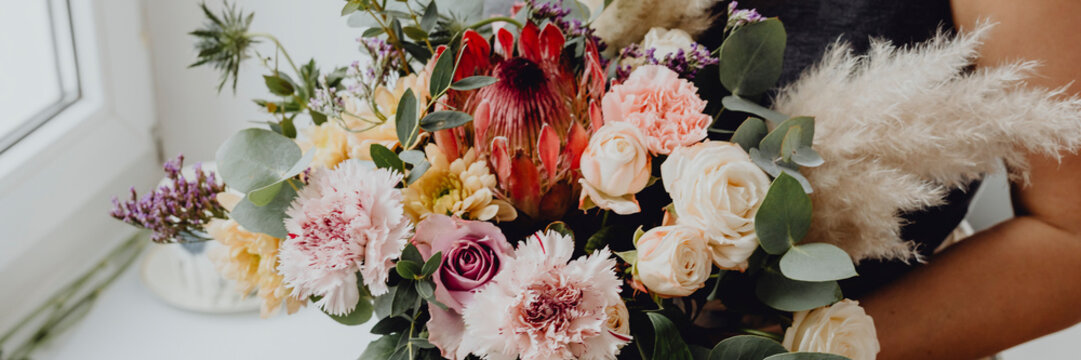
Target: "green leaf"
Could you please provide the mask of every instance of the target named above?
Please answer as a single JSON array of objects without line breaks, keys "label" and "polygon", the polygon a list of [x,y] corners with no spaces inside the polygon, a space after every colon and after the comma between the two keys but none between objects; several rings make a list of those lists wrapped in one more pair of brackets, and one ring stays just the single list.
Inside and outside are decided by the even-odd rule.
[{"label": "green leaf", "polygon": [[455,70],[455,57],[453,51],[447,48],[438,59],[431,75],[429,86],[430,93],[433,98],[443,93],[451,83]]},{"label": "green leaf", "polygon": [[434,254],[426,261],[425,261],[421,271],[422,275],[426,277],[431,276],[434,272],[438,270],[441,264],[442,260],[442,253],[441,251]]},{"label": "green leaf", "polygon": [[400,173],[405,173],[405,168],[404,164],[397,154],[383,145],[374,142],[370,147],[370,152],[373,163],[375,164],[377,168],[384,168],[394,170]]},{"label": "green leaf", "polygon": [[411,185],[422,177],[430,167],[430,163],[425,160],[424,159],[421,163],[415,164],[413,166],[405,180],[407,185]]},{"label": "green leaf", "polygon": [[473,120],[473,117],[467,113],[450,110],[445,110],[443,111],[437,111],[429,114],[422,119],[420,123],[421,128],[427,131],[431,132],[459,127]]},{"label": "green leaf", "polygon": [[372,27],[367,29],[362,33],[362,37],[374,37],[382,34],[386,31],[381,27]]},{"label": "green leaf", "polygon": [[769,132],[765,122],[758,118],[749,117],[739,126],[731,138],[730,142],[738,144],[746,151],[749,151],[759,143],[764,136]]},{"label": "green leaf", "polygon": [[378,321],[372,328],[370,332],[373,334],[385,335],[397,332],[402,332],[408,329],[411,323],[409,320],[401,317],[387,317]]},{"label": "green leaf", "polygon": [[404,151],[397,156],[403,161],[410,164],[415,165],[426,162],[426,155],[422,150],[410,150]]},{"label": "green leaf", "polygon": [[791,158],[802,145],[801,142],[802,132],[800,126],[792,126],[786,132],[781,145],[781,160],[786,163],[791,163]]},{"label": "green leaf", "polygon": [[775,124],[783,122],[789,118],[788,116],[764,107],[754,102],[734,95],[730,95],[722,98],[722,104],[725,109],[735,111],[753,114],[768,120]]},{"label": "green leaf", "polygon": [[804,146],[798,147],[791,157],[791,160],[798,165],[806,167],[816,167],[821,165],[824,163],[824,159],[808,144],[804,144]]},{"label": "green leaf", "polygon": [[263,75],[267,87],[273,94],[281,96],[288,96],[293,94],[295,89],[292,84],[280,76],[270,75]]},{"label": "green leaf", "polygon": [[422,29],[414,25],[403,27],[403,31],[405,35],[412,39],[416,41],[422,41],[428,38],[428,33]]},{"label": "green leaf", "polygon": [[841,289],[836,281],[816,282],[808,282],[789,279],[779,272],[772,269],[765,269],[759,277],[756,286],[755,293],[759,300],[771,307],[778,310],[792,312],[810,310],[835,303],[843,298]]},{"label": "green leaf", "polygon": [[845,251],[831,244],[823,243],[811,243],[793,247],[786,252],[780,260],[779,265],[781,272],[790,279],[804,281],[826,281],[847,279],[858,275],[851,258]]},{"label": "green leaf", "polygon": [[487,76],[472,76],[464,78],[455,82],[450,87],[455,90],[464,91],[478,89],[498,82],[498,78]]},{"label": "green leaf", "polygon": [[309,113],[311,117],[312,121],[314,125],[318,126],[326,122],[328,117],[324,114],[314,111],[309,110]]},{"label": "green leaf", "polygon": [[724,340],[717,344],[711,352],[709,360],[761,360],[771,355],[789,352],[780,343],[764,337],[751,335],[739,335]]},{"label": "green leaf", "polygon": [[228,186],[241,192],[247,193],[293,177],[306,169],[312,156],[304,156],[294,141],[270,130],[252,128],[241,131],[231,137],[219,147],[216,156],[219,172]]},{"label": "green leaf", "polygon": [[592,254],[596,250],[600,249],[607,245],[608,241],[607,239],[608,235],[612,228],[612,226],[605,226],[600,229],[589,238],[583,250],[588,254]]},{"label": "green leaf", "polygon": [[814,117],[801,116],[788,119],[780,124],[760,141],[759,148],[763,154],[772,157],[776,157],[781,156],[782,147],[789,130],[794,127],[800,128],[799,139],[800,144],[804,144],[809,146],[813,143],[814,129]]},{"label": "green leaf", "polygon": [[426,299],[434,299],[435,284],[429,279],[425,279],[427,280],[419,281],[415,282],[415,286],[417,291],[421,298]]},{"label": "green leaf", "polygon": [[421,273],[422,265],[416,262],[408,260],[401,260],[396,264],[395,268],[397,272],[402,278],[409,279],[414,279]]},{"label": "green leaf", "polygon": [[[271,202],[281,189],[283,185],[283,182],[278,182],[249,192],[247,196],[248,201],[257,206],[264,206]],[[314,154],[314,151],[310,152]]]},{"label": "green leaf", "polygon": [[281,239],[287,238],[287,232],[283,222],[285,211],[296,196],[293,186],[283,186],[273,200],[264,206],[258,206],[254,204],[245,197],[230,213],[230,217],[236,221],[247,230],[265,234]]},{"label": "green leaf", "polygon": [[782,254],[803,239],[810,227],[812,215],[812,205],[810,197],[805,193],[799,181],[785,173],[781,173],[772,183],[755,217],[755,229],[761,245],[766,252],[775,255]]},{"label": "green leaf", "polygon": [[400,333],[396,335],[387,335],[371,342],[368,345],[358,359],[359,360],[384,360],[389,358],[393,354],[397,347],[398,342],[401,336]]},{"label": "green leaf", "polygon": [[406,311],[414,309],[420,304],[420,298],[415,288],[411,283],[411,281],[407,281],[400,283],[394,296],[391,308],[391,316],[397,316],[405,313]]},{"label": "green leaf", "polygon": [[373,308],[370,297],[365,296],[361,296],[356,306],[352,311],[345,315],[338,315],[326,314],[336,321],[342,324],[352,326],[364,324],[371,319],[373,312]]},{"label": "green leaf", "polygon": [[418,264],[423,264],[425,261],[417,248],[412,244],[407,244],[402,253],[401,258],[402,260],[406,260],[414,262]]},{"label": "green leaf", "polygon": [[765,360],[850,360],[849,358],[842,356],[833,354],[823,353],[801,352],[794,352],[792,353],[786,353],[774,355],[766,358]]},{"label": "green leaf", "polygon": [[399,141],[404,149],[411,149],[419,135],[418,107],[415,95],[411,89],[407,89],[403,95],[398,105],[396,113],[396,120],[397,134]]},{"label": "green leaf", "polygon": [[732,93],[742,96],[752,96],[764,93],[775,85],[781,75],[783,58],[786,42],[786,34],[783,24],[774,17],[761,22],[748,24],[736,29],[721,45],[719,56],[719,70],[721,83]]},{"label": "green leaf", "polygon": [[546,230],[553,231],[571,237],[573,240],[574,236],[573,232],[567,225],[567,224],[561,221],[556,221],[549,224],[546,228]]},{"label": "green leaf", "polygon": [[431,31],[435,26],[439,18],[438,9],[436,1],[432,0],[429,4],[425,9],[420,22],[422,29],[426,31]]},{"label": "green leaf", "polygon": [[657,360],[693,360],[692,353],[683,339],[676,326],[669,319],[659,312],[647,312],[646,314],[652,324],[655,336],[652,359]]}]

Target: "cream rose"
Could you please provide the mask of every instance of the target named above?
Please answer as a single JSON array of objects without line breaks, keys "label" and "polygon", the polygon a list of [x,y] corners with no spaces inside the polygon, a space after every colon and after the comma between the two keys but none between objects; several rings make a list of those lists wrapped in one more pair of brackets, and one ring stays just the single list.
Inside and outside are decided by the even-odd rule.
[{"label": "cream rose", "polygon": [[766,174],[752,162],[747,153],[738,145],[726,142],[711,141],[687,147],[676,148],[661,166],[662,181],[673,202],[677,223],[701,230],[708,239],[714,264],[723,269],[746,270],[746,261],[757,247],[758,243],[754,227],[754,217],[770,185],[770,181]]},{"label": "cream rose", "polygon": [[707,241],[701,231],[687,226],[676,225],[657,227],[649,230],[637,240],[637,277],[651,292],[668,297],[677,297],[688,296],[704,286],[711,272],[710,254]]},{"label": "cream rose", "polygon": [[629,123],[613,122],[603,126],[594,134],[582,155],[580,162],[582,190],[579,207],[588,208],[587,199],[599,207],[611,210],[619,214],[630,214],[638,212],[640,208],[634,195],[645,187],[649,181],[651,168],[651,157],[639,130]]},{"label": "cream rose", "polygon": [[668,55],[677,53],[679,50],[690,51],[694,42],[690,34],[683,30],[679,29],[667,29],[659,27],[654,27],[647,32],[641,43],[641,49],[654,49],[653,57],[658,60],[662,60]]},{"label": "cream rose", "polygon": [[880,349],[873,320],[856,301],[845,299],[831,306],[795,313],[792,326],[786,329],[782,345],[790,351],[830,353],[847,357],[853,360],[874,360]]}]

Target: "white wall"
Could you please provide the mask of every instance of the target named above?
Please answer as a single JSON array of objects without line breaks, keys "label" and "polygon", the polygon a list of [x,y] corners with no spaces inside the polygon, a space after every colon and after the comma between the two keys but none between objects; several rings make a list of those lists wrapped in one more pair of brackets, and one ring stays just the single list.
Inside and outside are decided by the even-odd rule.
[{"label": "white wall", "polygon": [[[163,141],[163,153],[167,158],[183,152],[190,161],[212,161],[218,145],[238,130],[256,125],[250,122],[271,120],[250,99],[271,97],[265,89],[262,78],[267,72],[257,59],[251,59],[241,68],[236,95],[228,86],[219,95],[215,90],[218,83],[218,73],[210,68],[187,68],[195,59],[194,40],[187,33],[202,25],[204,17],[198,6],[201,0],[173,0],[169,1],[145,1],[153,68],[160,135]],[[345,17],[339,17],[342,1],[235,0],[237,7],[256,12],[251,30],[276,35],[298,63],[314,57],[323,69],[349,64],[360,56],[355,39],[361,32],[345,25]],[[272,54],[273,44],[263,43],[257,46],[263,54]],[[212,0],[208,4],[214,11],[221,7],[221,2]]]}]

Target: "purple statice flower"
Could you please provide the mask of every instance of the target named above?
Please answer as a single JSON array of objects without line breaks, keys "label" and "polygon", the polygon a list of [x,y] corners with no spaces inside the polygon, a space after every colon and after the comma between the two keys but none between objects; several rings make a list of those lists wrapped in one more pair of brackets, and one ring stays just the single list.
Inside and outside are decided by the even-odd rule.
[{"label": "purple statice flower", "polygon": [[200,163],[194,166],[194,179],[189,180],[180,172],[183,165],[183,154],[173,160],[166,162],[163,167],[170,184],[160,186],[154,191],[140,198],[133,187],[130,191],[130,200],[123,202],[114,197],[111,216],[131,225],[153,231],[152,240],[159,243],[178,242],[188,242],[206,240],[204,226],[213,218],[226,219],[227,212],[222,205],[217,202],[216,195],[224,191],[224,185],[218,182],[215,173],[203,170]]},{"label": "purple statice flower", "polygon": [[607,44],[595,34],[595,30],[580,20],[566,18],[573,12],[566,8],[559,2],[546,1],[538,5],[539,0],[525,0],[526,9],[531,9],[530,20],[536,23],[540,24],[547,20],[558,27],[567,37],[581,37],[589,39],[595,42],[599,51],[603,51],[607,48]]},{"label": "purple statice flower", "polygon": [[737,9],[738,5],[738,1],[731,1],[728,6],[727,11],[727,21],[725,29],[726,33],[746,24],[758,22],[766,20],[766,18],[761,15],[754,9]]},{"label": "purple statice flower", "polygon": [[621,81],[627,78],[636,65],[664,65],[687,79],[693,79],[700,69],[717,63],[718,59],[712,56],[709,50],[703,45],[696,43],[692,43],[689,49],[680,49],[673,53],[665,55],[662,59],[657,57],[653,48],[644,49],[638,44],[631,44],[620,51],[619,58],[623,64],[616,68],[616,78]]}]

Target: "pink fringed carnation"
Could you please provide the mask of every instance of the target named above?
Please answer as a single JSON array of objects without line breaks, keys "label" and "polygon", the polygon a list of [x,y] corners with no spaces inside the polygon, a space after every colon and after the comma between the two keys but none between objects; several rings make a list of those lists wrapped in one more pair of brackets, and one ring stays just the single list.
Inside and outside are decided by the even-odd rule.
[{"label": "pink fringed carnation", "polygon": [[361,272],[365,284],[374,296],[388,292],[386,281],[394,259],[399,257],[413,226],[404,213],[400,192],[393,187],[401,181],[402,175],[385,169],[375,169],[359,161],[351,160],[340,163],[334,170],[317,170],[312,173],[310,184],[301,190],[286,213],[285,225],[289,236],[281,246],[279,271],[288,285],[293,288],[293,297],[306,298],[313,295],[323,297],[315,304],[328,313],[342,315],[352,311],[359,299],[356,272]]},{"label": "pink fringed carnation", "polygon": [[609,327],[609,307],[621,305],[620,282],[614,271],[615,262],[607,248],[570,262],[574,244],[570,238],[556,232],[538,232],[515,250],[515,258],[508,260],[504,268],[491,283],[475,295],[463,313],[467,329],[461,346],[486,359],[576,359],[615,359],[620,347],[631,341],[629,336]]},{"label": "pink fringed carnation", "polygon": [[641,130],[646,137],[648,147],[653,154],[668,154],[678,147],[691,145],[705,139],[711,118],[703,112],[707,103],[698,96],[696,87],[689,81],[679,78],[678,74],[664,66],[656,65],[644,65],[635,69],[626,81],[611,88],[610,92],[605,95],[602,102],[604,122],[624,121],[632,124]]}]

